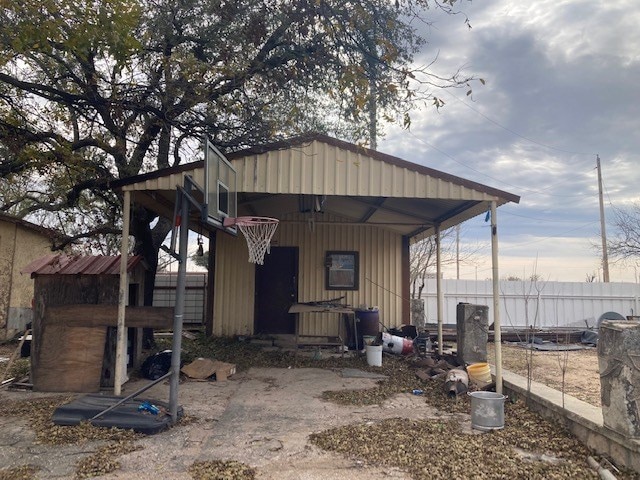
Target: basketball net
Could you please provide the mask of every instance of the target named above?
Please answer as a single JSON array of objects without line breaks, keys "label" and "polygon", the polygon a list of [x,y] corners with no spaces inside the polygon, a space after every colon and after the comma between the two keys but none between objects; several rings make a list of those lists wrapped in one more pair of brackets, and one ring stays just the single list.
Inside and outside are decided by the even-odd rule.
[{"label": "basketball net", "polygon": [[267,217],[236,217],[235,223],[246,239],[249,255],[249,262],[261,265],[264,263],[264,257],[266,253],[270,253],[270,242],[278,226],[279,220]]}]

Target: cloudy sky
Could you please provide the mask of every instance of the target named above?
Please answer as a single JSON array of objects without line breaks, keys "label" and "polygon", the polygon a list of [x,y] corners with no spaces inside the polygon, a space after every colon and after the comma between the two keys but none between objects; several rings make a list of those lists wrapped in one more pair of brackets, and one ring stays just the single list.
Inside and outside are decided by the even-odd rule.
[{"label": "cloudy sky", "polygon": [[[535,272],[549,280],[584,281],[589,273],[602,277],[600,253],[594,246],[600,243],[600,224],[596,162],[597,153],[601,158],[608,237],[613,235],[614,208],[625,208],[640,200],[640,31],[640,4],[635,0],[538,0],[530,3],[519,0],[477,0],[461,4],[473,27],[469,30],[460,16],[435,15],[428,31],[429,43],[416,63],[428,63],[438,53],[437,73],[453,72],[458,68],[486,80],[486,86],[476,85],[472,98],[466,97],[466,89],[438,93],[447,104],[439,112],[426,108],[414,114],[410,132],[393,129],[378,144],[378,150],[522,196],[519,206],[511,204],[498,208],[500,275],[526,277]],[[491,274],[489,232],[483,216],[465,223],[461,242],[484,245],[474,262],[461,265],[461,279],[488,278]],[[640,267],[610,265],[610,281],[635,281],[640,275]],[[455,278],[455,270],[449,269],[446,277]]]}]

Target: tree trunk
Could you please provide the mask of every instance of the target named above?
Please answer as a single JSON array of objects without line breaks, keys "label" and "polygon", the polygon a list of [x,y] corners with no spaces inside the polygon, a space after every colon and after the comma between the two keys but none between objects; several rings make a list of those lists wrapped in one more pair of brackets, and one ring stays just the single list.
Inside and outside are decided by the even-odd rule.
[{"label": "tree trunk", "polygon": [[[146,268],[144,281],[143,302],[143,306],[152,306],[155,283],[155,278],[158,264],[159,248],[169,232],[171,231],[173,222],[165,218],[160,218],[152,230],[150,224],[156,218],[153,213],[142,207],[134,208],[132,226],[131,230],[135,240],[134,254],[143,256]],[[143,348],[147,349],[155,347],[153,329],[149,328],[143,328]]]}]

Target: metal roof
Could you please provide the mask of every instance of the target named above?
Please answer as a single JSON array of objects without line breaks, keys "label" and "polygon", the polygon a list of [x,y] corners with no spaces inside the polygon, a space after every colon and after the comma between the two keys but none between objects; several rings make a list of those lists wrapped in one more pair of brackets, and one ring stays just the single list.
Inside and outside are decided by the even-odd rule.
[{"label": "metal roof", "polygon": [[[33,277],[39,275],[118,275],[120,271],[120,255],[116,256],[71,256],[63,254],[47,255],[32,262],[21,270],[21,273],[28,273]],[[142,260],[142,256],[132,256],[128,258],[127,272],[131,272]]]},{"label": "metal roof", "polygon": [[[366,225],[376,225],[414,239],[433,234],[436,228],[446,229],[487,211],[492,200],[499,206],[509,202],[519,203],[519,196],[389,155],[320,134],[308,134],[284,141],[231,153],[226,155],[237,171],[238,215],[246,215],[282,218],[288,213],[309,211],[306,204],[316,200],[322,206],[317,212],[341,217],[341,221]],[[112,182],[111,187],[132,191],[133,201],[168,218],[172,218],[177,186],[184,184],[183,176],[190,174],[198,185],[204,186],[204,162],[195,162]],[[199,220],[194,213],[195,223]]]}]

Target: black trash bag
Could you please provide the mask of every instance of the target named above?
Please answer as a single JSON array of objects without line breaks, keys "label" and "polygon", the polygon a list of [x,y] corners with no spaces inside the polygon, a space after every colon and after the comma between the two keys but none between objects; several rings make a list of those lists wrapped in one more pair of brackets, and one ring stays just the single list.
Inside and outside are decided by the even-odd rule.
[{"label": "black trash bag", "polygon": [[593,346],[597,346],[598,342],[598,332],[589,330],[586,330],[581,332],[581,343],[584,344]]},{"label": "black trash bag", "polygon": [[141,375],[145,378],[152,380],[156,380],[169,372],[171,368],[171,362],[172,350],[165,350],[165,351],[156,353],[145,359],[141,367]]}]

